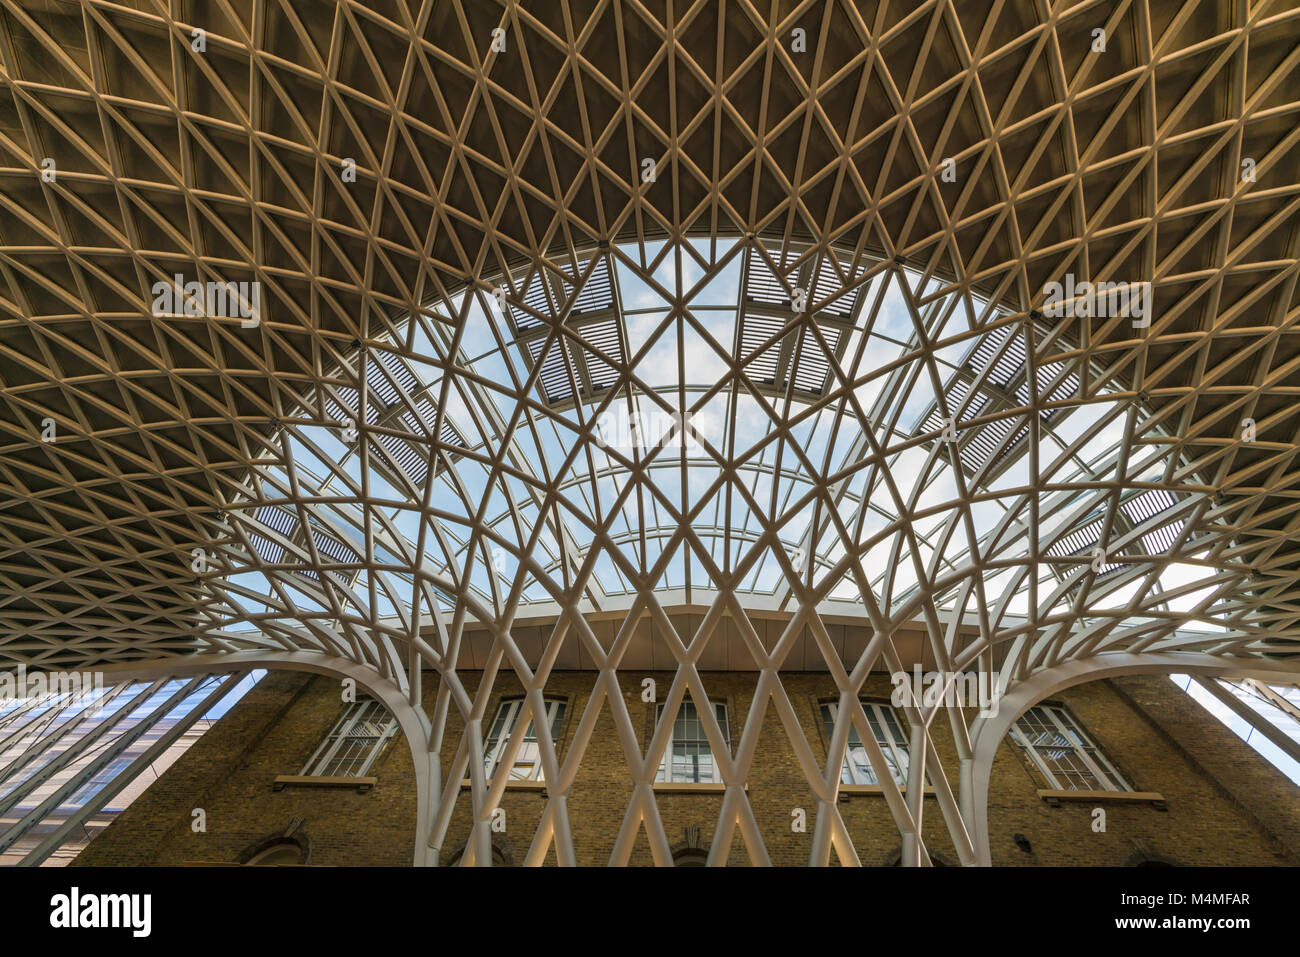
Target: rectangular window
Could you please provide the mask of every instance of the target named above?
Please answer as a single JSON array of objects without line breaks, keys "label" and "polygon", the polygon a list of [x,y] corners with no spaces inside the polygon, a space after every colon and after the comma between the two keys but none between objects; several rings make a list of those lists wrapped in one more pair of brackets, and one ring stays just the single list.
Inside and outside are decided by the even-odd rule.
[{"label": "rectangular window", "polygon": [[[518,721],[524,709],[524,699],[502,700],[485,743],[486,774],[489,778],[493,776],[501,760]],[[530,720],[512,767],[509,772],[509,780],[521,780],[544,781],[544,774],[534,721]],[[558,745],[565,709],[564,700],[547,698],[544,702],[546,724],[550,730],[552,743]]]},{"label": "rectangular window", "polygon": [[[723,783],[702,723],[693,702],[683,701],[670,730],[668,745],[656,778],[656,782],[681,783]],[[729,746],[726,705],[715,701],[712,705],[725,743]],[[656,710],[657,721],[662,720],[664,706],[660,704]]]},{"label": "rectangular window", "polygon": [[1021,749],[1030,767],[1044,788],[1055,790],[1088,790],[1131,791],[1131,787],[1101,750],[1086,734],[1065,709],[1057,706],[1035,706],[1022,715],[1011,730],[1011,738]]},{"label": "rectangular window", "polygon": [[[908,740],[894,709],[888,704],[863,702],[864,711],[877,743],[882,751],[891,776],[897,785],[906,785],[908,770]],[[879,780],[856,727],[850,724],[846,754],[841,779],[844,784],[878,785]],[[833,738],[834,724],[838,714],[838,702],[826,702],[821,705],[821,713],[828,740]]]},{"label": "rectangular window", "polygon": [[396,722],[379,702],[372,699],[362,699],[349,706],[303,769],[303,776],[340,777],[364,777],[383,748],[396,732]]},{"label": "rectangular window", "polygon": [[114,759],[104,768],[99,771],[90,781],[85,784],[71,797],[67,800],[66,805],[72,808],[78,808],[82,807],[105,786],[111,782],[131,765],[133,758],[125,756],[121,756]]}]

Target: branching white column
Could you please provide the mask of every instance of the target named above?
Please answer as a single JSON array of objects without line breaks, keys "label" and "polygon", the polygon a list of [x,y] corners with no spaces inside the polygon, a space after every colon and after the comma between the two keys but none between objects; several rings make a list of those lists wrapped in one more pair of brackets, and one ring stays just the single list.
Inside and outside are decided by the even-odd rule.
[{"label": "branching white column", "polygon": [[1037,672],[1011,686],[999,702],[996,714],[980,716],[973,725],[973,757],[962,762],[960,786],[964,816],[971,826],[977,865],[992,865],[988,819],[988,802],[992,765],[998,749],[1017,719],[1036,703],[1066,688],[1100,679],[1132,674],[1167,674],[1184,673],[1196,675],[1247,677],[1293,684],[1300,676],[1300,663],[1239,661],[1200,654],[1177,652],[1173,653],[1114,653],[1069,662]]}]

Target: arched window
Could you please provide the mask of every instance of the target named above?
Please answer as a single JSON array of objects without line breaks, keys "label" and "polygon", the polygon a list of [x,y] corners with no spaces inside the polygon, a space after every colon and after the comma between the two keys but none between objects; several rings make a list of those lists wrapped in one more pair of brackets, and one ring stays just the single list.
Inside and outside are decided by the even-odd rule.
[{"label": "arched window", "polygon": [[[514,866],[514,857],[507,847],[493,839],[491,846],[491,867],[509,867]],[[458,866],[466,849],[466,845],[462,845],[462,847],[451,855],[443,860],[443,866]]]},{"label": "arched window", "polygon": [[311,842],[308,836],[300,830],[302,819],[294,819],[285,830],[268,835],[246,848],[239,856],[238,863],[245,866],[298,866],[307,864],[311,854]]},{"label": "arched window", "polygon": [[245,866],[295,866],[303,863],[302,856],[302,848],[294,841],[281,841],[273,844],[258,852],[251,858],[245,862]]}]

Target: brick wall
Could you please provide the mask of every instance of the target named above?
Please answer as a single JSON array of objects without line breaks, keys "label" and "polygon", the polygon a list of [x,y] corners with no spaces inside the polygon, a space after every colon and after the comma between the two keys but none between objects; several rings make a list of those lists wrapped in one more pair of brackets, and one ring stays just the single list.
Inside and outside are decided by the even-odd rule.
[{"label": "brick wall", "polygon": [[1295,784],[1219,721],[1207,721],[1205,709],[1187,694],[1169,692],[1171,683],[1167,678],[1155,676],[1132,676],[1113,680],[1118,693],[1140,712],[1168,747],[1181,753],[1202,778],[1276,840],[1278,853],[1292,861],[1300,861],[1300,805]]},{"label": "brick wall", "polygon": [[[305,820],[300,829],[311,841],[310,863],[339,864],[410,865],[416,808],[410,752],[399,736],[380,757],[373,770],[380,784],[364,795],[353,790],[272,789],[276,775],[298,773],[339,716],[342,708],[338,681],[287,672],[270,672],[77,858],[77,865],[231,863],[256,842],[286,830],[296,817]],[[206,811],[206,833],[194,833],[191,824],[195,807]]]},{"label": "brick wall", "polygon": [[[996,865],[1123,865],[1143,856],[1184,865],[1295,863],[1295,787],[1165,679],[1125,679],[1079,686],[1053,700],[1066,705],[1138,790],[1161,792],[1167,806],[1106,804],[1106,831],[1094,832],[1091,804],[1047,805],[1014,745],[1003,743],[994,762],[989,803],[992,859]],[[78,865],[232,863],[260,840],[283,830],[297,817],[311,844],[310,863],[324,865],[410,864],[416,809],[412,764],[405,742],[397,736],[370,770],[379,782],[370,792],[292,786],[273,790],[276,775],[297,774],[342,711],[340,684],[334,679],[279,673],[265,679],[81,854]],[[748,797],[774,864],[806,864],[816,807],[780,721],[769,703],[749,781]],[[570,794],[569,811],[576,854],[581,864],[606,863],[632,794],[622,748],[606,703]],[[864,865],[896,863],[901,839],[880,794],[842,795],[839,805]],[[684,846],[693,828],[706,849],[723,801],[721,793],[657,793],[669,844]],[[510,787],[505,791],[506,832],[494,837],[505,857],[519,863],[527,853],[546,800],[542,790]],[[783,674],[782,680],[818,762],[824,763],[827,745],[817,706],[833,693],[825,674]],[[553,674],[546,694],[567,699],[559,756],[563,761],[595,682],[591,672]],[[733,747],[752,701],[753,673],[704,674],[710,694],[726,702]],[[620,676],[623,695],[643,751],[651,738],[654,705],[640,701],[641,678],[655,677],[661,701],[673,679],[671,672]],[[924,834],[930,851],[940,863],[957,863],[936,799],[925,800]],[[465,788],[441,853],[444,863],[453,860],[469,834],[469,788]],[[936,746],[956,791],[956,751],[948,725],[936,722]],[[444,744],[443,767],[449,766],[463,725],[453,712]],[[501,697],[522,692],[512,676],[501,674],[487,716],[489,722]],[[887,700],[892,686],[884,675],[872,677],[863,694]],[[652,863],[644,826],[635,841],[633,864]],[[729,863],[748,864],[748,854],[738,827]],[[808,812],[808,832],[791,832],[791,811],[800,806]],[[197,834],[189,827],[194,806],[207,811],[207,833]],[[425,703],[431,706],[437,683],[428,675]],[[1015,833],[1027,837],[1031,852],[1016,847]],[[1288,811],[1268,814],[1268,807],[1286,803]],[[1278,839],[1278,830],[1291,827],[1287,842]],[[464,677],[472,695],[477,676]]]}]

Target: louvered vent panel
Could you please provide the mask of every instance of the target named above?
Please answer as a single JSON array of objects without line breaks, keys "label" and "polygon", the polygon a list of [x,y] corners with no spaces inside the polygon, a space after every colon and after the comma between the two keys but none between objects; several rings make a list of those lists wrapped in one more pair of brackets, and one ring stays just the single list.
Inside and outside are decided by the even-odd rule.
[{"label": "louvered vent panel", "polygon": [[[552,316],[553,309],[543,275],[539,272],[529,276],[523,292],[523,302],[530,310],[534,310],[542,316]],[[542,319],[522,309],[516,309],[511,311],[517,327],[521,331],[539,327],[544,324]]]},{"label": "louvered vent panel", "polygon": [[[613,305],[613,287],[607,258],[601,256],[577,297],[572,311],[576,314],[611,309]],[[566,295],[570,295],[573,287],[566,279],[565,286]],[[585,263],[579,274],[587,268]]]},{"label": "louvered vent panel", "polygon": [[550,346],[541,362],[542,366],[540,376],[542,387],[548,401],[555,402],[570,398],[574,395],[573,384],[570,379],[569,366],[567,359],[567,343],[562,341],[554,341],[544,336],[529,341],[528,346],[533,362],[537,363],[544,347],[550,341]]},{"label": "louvered vent panel", "polygon": [[[795,387],[805,392],[820,394],[824,393],[830,373],[830,364],[822,347],[811,329],[805,326],[802,331],[801,345],[793,378]],[[840,331],[833,327],[822,325],[821,332],[832,355],[838,346]]]},{"label": "louvered vent panel", "polygon": [[778,304],[788,303],[790,299],[783,284],[772,271],[762,257],[751,254],[749,260],[745,294],[747,298],[761,303]]},{"label": "louvered vent panel", "polygon": [[[624,363],[617,321],[614,317],[582,327],[581,337],[602,353],[618,363]],[[598,390],[612,386],[618,378],[618,371],[611,365],[590,349],[585,349],[588,373],[591,379],[593,388]]]},{"label": "louvered vent panel", "polygon": [[751,357],[757,355],[746,367],[746,373],[754,382],[762,384],[770,384],[774,382],[779,361],[781,340],[779,339],[766,348],[761,348],[764,342],[778,332],[786,323],[784,319],[761,316],[745,316],[742,321],[742,360],[748,361]]},{"label": "louvered vent panel", "polygon": [[[299,525],[297,517],[291,511],[275,506],[263,506],[256,514],[255,519],[257,523],[270,529],[287,539],[291,540]],[[273,564],[281,562],[286,550],[280,543],[253,531],[249,536],[255,552],[264,563]]]},{"label": "louvered vent panel", "polygon": [[840,295],[840,291],[846,283],[837,270],[833,261],[824,257],[819,264],[811,296],[813,307],[820,313],[846,319],[852,314],[862,290],[860,285]]}]

